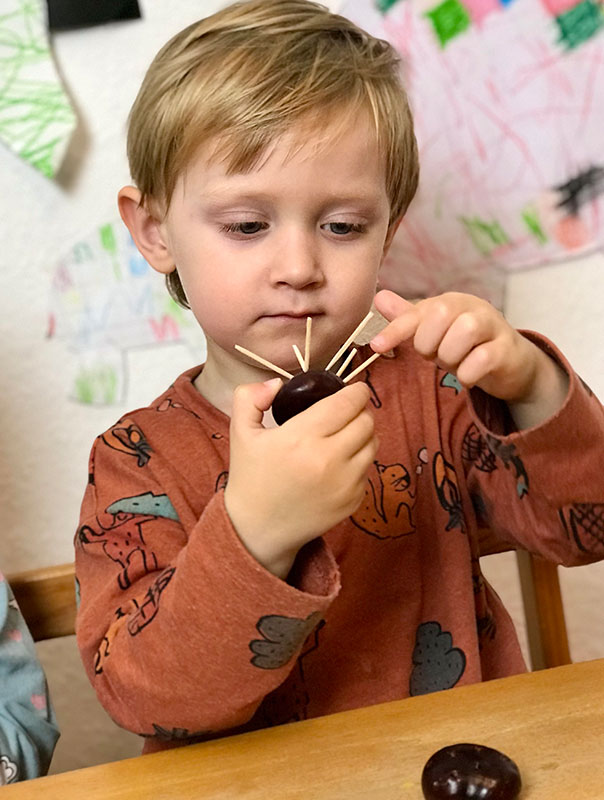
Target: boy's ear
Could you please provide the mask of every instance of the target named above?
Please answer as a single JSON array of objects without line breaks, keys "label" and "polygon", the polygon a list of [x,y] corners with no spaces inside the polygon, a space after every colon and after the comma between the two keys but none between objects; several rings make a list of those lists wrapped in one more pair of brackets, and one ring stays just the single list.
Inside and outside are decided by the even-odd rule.
[{"label": "boy's ear", "polygon": [[382,257],[382,261],[386,257],[394,236],[399,227],[403,217],[402,216],[395,220],[389,225],[384,244],[383,249]]},{"label": "boy's ear", "polygon": [[140,204],[141,194],[135,186],[125,186],[118,194],[118,206],[121,218],[129,230],[138,249],[148,263],[157,271],[164,274],[168,274],[176,268],[159,219],[152,206]]}]

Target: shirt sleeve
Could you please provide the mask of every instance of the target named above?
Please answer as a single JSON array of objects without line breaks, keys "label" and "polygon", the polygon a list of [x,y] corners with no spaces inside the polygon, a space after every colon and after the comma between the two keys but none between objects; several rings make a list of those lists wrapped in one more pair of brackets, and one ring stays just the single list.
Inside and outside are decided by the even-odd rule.
[{"label": "shirt sleeve", "polygon": [[224,505],[224,492],[218,488],[197,518],[190,519],[180,491],[157,452],[142,469],[135,459],[128,459],[99,440],[95,443],[76,541],[76,573],[79,584],[80,602],[77,621],[77,637],[85,668],[103,706],[118,724],[138,734],[163,741],[206,736],[242,725],[252,717],[260,702],[288,676],[304,643],[339,590],[339,574],[334,560],[320,538],[302,550],[288,583],[269,573],[248,553],[233,528]]},{"label": "shirt sleeve", "polygon": [[7,582],[0,573],[0,785],[46,775],[59,734],[44,673],[37,657],[33,641]]},{"label": "shirt sleeve", "polygon": [[602,455],[604,451],[604,409],[594,394],[572,369],[566,359],[551,342],[535,333],[522,332],[557,362],[569,377],[569,389],[564,404],[557,413],[536,427],[520,431],[515,429],[506,405],[475,388],[469,394],[472,423],[464,434],[461,447],[471,498],[477,514],[498,539],[565,566],[586,564],[604,558],[604,482],[602,478]]}]

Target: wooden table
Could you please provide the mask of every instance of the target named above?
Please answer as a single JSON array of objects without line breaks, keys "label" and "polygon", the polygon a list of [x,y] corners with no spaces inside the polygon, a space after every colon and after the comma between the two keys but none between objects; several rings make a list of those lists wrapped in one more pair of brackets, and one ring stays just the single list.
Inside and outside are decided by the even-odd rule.
[{"label": "wooden table", "polygon": [[424,763],[434,751],[447,744],[464,741],[486,744],[504,751],[518,763],[523,779],[522,800],[594,800],[604,797],[604,659],[601,659],[398,701],[183,748],[66,773],[2,788],[2,800],[40,798],[44,800],[231,800],[238,798],[255,800],[421,800],[420,777]]}]

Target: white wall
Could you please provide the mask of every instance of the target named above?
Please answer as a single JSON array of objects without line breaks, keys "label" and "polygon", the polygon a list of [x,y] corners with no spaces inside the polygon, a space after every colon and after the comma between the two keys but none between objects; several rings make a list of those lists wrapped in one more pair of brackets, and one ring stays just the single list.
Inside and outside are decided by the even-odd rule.
[{"label": "white wall", "polygon": [[[224,4],[218,0],[175,0],[169,3],[141,0],[144,20],[54,35],[55,56],[82,121],[58,181],[49,181],[9,153],[0,149],[0,192],[2,239],[0,262],[3,289],[0,298],[0,376],[0,510],[1,518],[0,564],[4,572],[69,561],[73,558],[72,542],[87,474],[87,456],[94,437],[128,409],[148,402],[191,362],[189,352],[177,345],[140,352],[129,356],[131,375],[129,394],[122,407],[100,408],[79,406],[65,398],[71,361],[63,343],[45,339],[49,276],[57,257],[87,232],[116,216],[115,191],[129,179],[125,156],[125,126],[127,114],[145,69],[157,49],[172,33]],[[507,313],[514,324],[540,329],[557,341],[600,397],[604,397],[603,322],[604,255],[580,265],[566,265],[513,276],[509,282]],[[73,639],[39,643],[39,653],[46,667],[63,734],[51,769],[58,771],[138,754],[141,748],[138,739],[116,728],[100,708],[84,676]],[[598,610],[604,598],[601,566],[564,572],[564,592],[575,660],[604,656],[604,633]],[[519,606],[512,564],[505,557],[489,568],[496,585],[518,614]]]}]

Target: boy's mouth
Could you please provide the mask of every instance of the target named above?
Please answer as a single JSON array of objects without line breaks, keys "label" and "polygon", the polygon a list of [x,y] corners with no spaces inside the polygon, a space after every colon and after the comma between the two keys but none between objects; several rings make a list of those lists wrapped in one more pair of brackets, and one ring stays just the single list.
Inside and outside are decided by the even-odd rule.
[{"label": "boy's mouth", "polygon": [[306,311],[300,312],[285,311],[272,314],[268,314],[264,315],[265,318],[279,320],[305,320],[309,317],[314,319],[321,314],[318,312]]}]

